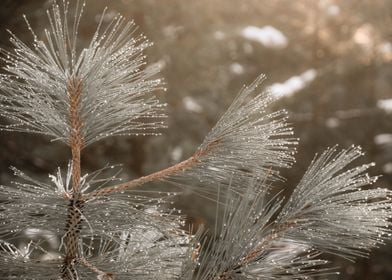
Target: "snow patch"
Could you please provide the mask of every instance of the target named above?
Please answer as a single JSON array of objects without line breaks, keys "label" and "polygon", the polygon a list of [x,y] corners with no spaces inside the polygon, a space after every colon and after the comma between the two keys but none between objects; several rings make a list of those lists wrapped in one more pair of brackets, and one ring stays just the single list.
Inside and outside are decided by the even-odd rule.
[{"label": "snow patch", "polygon": [[340,7],[338,5],[332,4],[328,6],[327,5],[326,12],[329,16],[338,16],[340,13]]},{"label": "snow patch", "polygon": [[386,99],[382,100],[378,100],[377,103],[377,107],[383,110],[387,113],[392,113],[392,99]]},{"label": "snow patch", "polygon": [[392,145],[392,134],[379,134],[374,137],[374,143],[378,145]]},{"label": "snow patch", "polygon": [[196,100],[191,97],[187,96],[183,98],[183,103],[186,110],[196,113],[201,113],[203,110],[203,108],[198,104]]},{"label": "snow patch", "polygon": [[383,172],[387,174],[392,174],[392,163],[390,162],[386,163],[382,168]]},{"label": "snow patch", "polygon": [[338,16],[341,12],[341,11],[340,7],[336,4],[334,3],[337,1],[331,0],[319,0],[319,8],[320,6],[324,10],[327,15],[333,17]]},{"label": "snow patch", "polygon": [[271,26],[265,26],[260,28],[255,26],[248,26],[241,30],[241,34],[244,38],[255,41],[260,43],[264,46],[268,48],[285,48],[288,44],[288,40],[286,36],[279,30]]},{"label": "snow patch", "polygon": [[179,162],[183,154],[183,149],[179,146],[178,146],[174,148],[171,153],[171,159],[175,162]]},{"label": "snow patch", "polygon": [[390,42],[384,42],[382,43],[378,46],[378,48],[379,52],[383,54],[390,55],[392,52],[392,43]]},{"label": "snow patch", "polygon": [[327,119],[325,123],[327,127],[332,129],[335,128],[339,127],[340,125],[340,121],[339,119],[334,117],[331,117]]},{"label": "snow patch", "polygon": [[309,69],[298,76],[294,76],[282,83],[276,83],[272,84],[269,88],[270,91],[275,97],[280,98],[284,96],[290,96],[299,91],[303,89],[315,79],[317,75],[317,71],[314,69]]},{"label": "snow patch", "polygon": [[375,32],[373,26],[369,24],[364,24],[358,28],[355,32],[353,38],[354,42],[366,48],[370,48],[373,46],[374,42],[374,36]]},{"label": "snow patch", "polygon": [[234,63],[230,65],[230,72],[237,75],[240,75],[244,73],[244,68],[241,64],[237,63]]}]

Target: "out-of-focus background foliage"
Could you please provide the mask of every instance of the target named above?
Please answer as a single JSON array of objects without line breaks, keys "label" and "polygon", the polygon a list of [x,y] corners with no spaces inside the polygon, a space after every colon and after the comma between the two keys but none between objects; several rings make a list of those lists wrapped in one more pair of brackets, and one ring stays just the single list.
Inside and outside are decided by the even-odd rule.
[{"label": "out-of-focus background foliage", "polygon": [[[123,163],[122,177],[132,178],[161,169],[190,156],[244,84],[248,84],[263,72],[268,76],[265,86],[280,97],[275,107],[287,109],[296,134],[300,139],[296,164],[292,169],[282,171],[287,181],[281,184],[288,192],[298,181],[315,154],[335,144],[345,147],[355,144],[361,145],[366,153],[363,162],[377,162],[372,174],[383,174],[377,185],[392,187],[392,0],[278,0],[274,1],[260,0],[125,0],[119,1],[89,0],[80,29],[81,40],[87,43],[105,6],[109,7],[104,21],[110,21],[118,12],[134,21],[139,27],[137,32],[145,34],[154,44],[147,52],[149,63],[160,63],[167,90],[161,97],[168,105],[168,129],[159,137],[109,139],[88,147],[82,158],[85,172],[101,168],[108,163]],[[13,179],[8,167],[12,165],[31,174],[44,178],[59,166],[66,166],[70,154],[65,146],[38,136],[2,132],[0,136],[0,183],[5,184]],[[8,28],[25,42],[32,39],[21,15],[25,14],[38,35],[47,23],[45,10],[50,7],[50,0],[2,0],[0,11],[0,47],[6,49],[10,48]],[[340,279],[392,279],[392,243],[373,252],[370,259],[359,259],[356,264],[335,259],[333,264],[342,266]],[[178,202],[194,219],[208,220],[215,215],[202,199],[187,196]]]}]

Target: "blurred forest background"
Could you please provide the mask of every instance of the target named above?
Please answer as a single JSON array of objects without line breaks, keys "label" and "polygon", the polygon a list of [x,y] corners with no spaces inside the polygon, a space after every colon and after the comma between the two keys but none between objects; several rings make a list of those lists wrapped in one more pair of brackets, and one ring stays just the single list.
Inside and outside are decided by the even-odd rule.
[{"label": "blurred forest background", "polygon": [[[155,44],[148,49],[148,62],[162,65],[162,76],[165,80],[167,91],[160,94],[168,106],[167,128],[160,137],[125,138],[112,138],[88,147],[82,158],[82,166],[86,172],[101,168],[108,163],[123,163],[121,176],[127,179],[137,177],[166,167],[191,155],[206,134],[229,105],[242,86],[251,82],[261,73],[268,75],[265,84],[279,98],[275,109],[287,109],[296,134],[300,139],[296,163],[292,169],[282,171],[287,180],[279,186],[289,193],[304,173],[314,154],[336,144],[344,148],[353,144],[361,145],[366,154],[362,161],[377,163],[372,175],[383,174],[377,185],[392,187],[392,0],[300,0],[296,1],[286,0],[165,0],[89,0],[80,29],[81,40],[88,43],[105,6],[109,7],[104,21],[109,21],[118,13],[134,20],[138,28],[137,33],[142,33]],[[0,136],[0,184],[6,184],[13,180],[9,165],[46,179],[59,166],[66,166],[70,157],[69,150],[63,145],[38,136],[3,132]],[[38,35],[47,24],[46,9],[50,7],[51,1],[39,0],[2,0],[0,11],[0,48],[10,49],[8,29],[25,41],[33,40],[21,15],[26,15]],[[340,279],[392,279],[392,241],[386,246],[372,252],[370,259],[359,259],[356,264],[334,259],[332,264],[342,266]],[[211,203],[187,195],[178,201],[178,207],[182,207],[195,221],[210,221],[215,216]]]}]

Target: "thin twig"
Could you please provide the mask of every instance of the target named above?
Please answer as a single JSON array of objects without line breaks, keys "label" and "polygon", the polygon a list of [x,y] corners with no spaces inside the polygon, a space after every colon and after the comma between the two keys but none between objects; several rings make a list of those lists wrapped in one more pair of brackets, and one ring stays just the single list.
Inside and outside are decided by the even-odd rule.
[{"label": "thin twig", "polygon": [[80,231],[82,227],[84,202],[81,196],[80,186],[81,172],[81,164],[80,159],[84,141],[81,130],[82,128],[82,122],[79,114],[82,90],[82,80],[76,77],[71,77],[68,82],[67,89],[70,107],[69,108],[69,118],[70,130],[69,143],[71,148],[72,156],[72,194],[67,194],[66,196],[70,197],[68,207],[67,219],[65,227],[66,232],[65,237],[65,246],[66,254],[61,271],[61,275],[62,279],[66,280],[75,278],[77,259],[79,255],[79,251]]},{"label": "thin twig", "polygon": [[191,167],[200,162],[200,158],[208,153],[217,145],[222,141],[216,140],[207,145],[203,150],[199,150],[189,158],[179,163],[167,168],[151,174],[144,176],[138,178],[115,186],[109,187],[99,190],[92,192],[83,196],[83,200],[87,200],[120,192],[137,187],[149,182],[156,181],[160,180],[164,178],[182,171]]},{"label": "thin twig", "polygon": [[70,103],[69,112],[70,136],[69,141],[72,153],[72,183],[73,193],[77,196],[80,192],[80,181],[81,175],[80,160],[80,156],[84,143],[82,132],[82,121],[79,114],[80,105],[81,101],[82,87],[82,80],[76,77],[71,77],[68,82],[67,89]]},{"label": "thin twig", "polygon": [[89,262],[84,258],[80,258],[79,260],[81,264],[88,268],[89,269],[97,274],[98,276],[97,278],[101,280],[112,280],[114,279],[114,275],[112,273],[106,272],[103,271],[99,269],[95,266]]},{"label": "thin twig", "polygon": [[283,236],[285,232],[291,229],[297,223],[293,222],[287,222],[274,229],[272,229],[254,248],[247,252],[245,256],[241,258],[238,264],[234,268],[229,271],[226,271],[219,275],[218,278],[220,280],[228,280],[233,279],[231,275],[232,271],[240,269],[248,264],[253,261],[257,260],[257,259],[263,251],[265,251],[270,247],[272,243]]},{"label": "thin twig", "polygon": [[108,187],[100,190],[95,191],[82,197],[86,200],[102,196],[111,195],[109,194],[117,193],[140,186],[144,184],[152,181],[156,181],[168,176],[184,170],[192,166],[198,162],[198,158],[194,155],[189,158],[175,165],[170,167],[148,175],[135,179],[131,181],[120,184],[112,187]]},{"label": "thin twig", "polygon": [[239,264],[241,267],[256,259],[260,254],[260,253],[264,251],[276,240],[281,237],[285,232],[293,227],[294,223],[290,222],[292,223],[285,223],[281,225],[275,229],[272,229],[270,233],[262,239],[262,241],[258,243],[255,247],[244,256]]}]

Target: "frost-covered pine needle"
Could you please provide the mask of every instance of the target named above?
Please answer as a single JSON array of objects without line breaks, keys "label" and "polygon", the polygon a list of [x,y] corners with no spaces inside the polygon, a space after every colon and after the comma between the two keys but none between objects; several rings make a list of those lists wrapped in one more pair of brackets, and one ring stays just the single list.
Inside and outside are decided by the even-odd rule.
[{"label": "frost-covered pine needle", "polygon": [[22,279],[26,280],[43,279],[57,279],[60,263],[60,259],[38,259],[30,258],[37,250],[39,254],[46,253],[42,248],[35,244],[29,243],[26,247],[21,249],[10,243],[0,239],[0,257],[1,279]]},{"label": "frost-covered pine needle", "polygon": [[134,24],[118,14],[107,26],[103,23],[104,11],[96,31],[87,47],[80,49],[78,39],[78,28],[84,5],[77,4],[73,19],[67,2],[63,1],[61,5],[54,3],[52,9],[48,13],[50,28],[44,31],[44,39],[40,40],[28,24],[34,38],[33,46],[28,46],[11,33],[11,42],[15,48],[13,52],[3,52],[2,59],[5,63],[6,74],[0,75],[0,115],[9,119],[12,123],[1,127],[6,130],[45,134],[56,140],[68,143],[71,127],[69,115],[70,99],[67,86],[72,79],[80,80],[82,89],[80,102],[78,110],[82,125],[81,131],[85,146],[105,137],[115,135],[131,135],[154,134],[155,129],[163,127],[163,106],[151,92],[160,87],[161,80],[151,78],[160,70],[155,67],[146,67],[143,52],[151,44],[142,36],[136,36]]},{"label": "frost-covered pine needle", "polygon": [[62,232],[66,215],[67,206],[62,193],[59,193],[57,187],[41,182],[32,178],[13,167],[13,170],[18,179],[12,186],[0,186],[0,201],[6,201],[0,204],[0,221],[3,221],[0,225],[0,238],[7,238],[8,240],[28,229],[35,228],[53,233],[53,238],[57,238]]},{"label": "frost-covered pine needle", "polygon": [[246,177],[273,180],[279,177],[278,168],[289,168],[294,160],[293,156],[297,139],[293,138],[293,132],[287,121],[286,111],[268,112],[270,104],[275,100],[270,94],[259,90],[260,85],[265,78],[262,74],[251,85],[244,87],[235,99],[232,104],[205,138],[203,142],[199,147],[194,156],[199,164],[195,164],[181,173],[168,178],[169,181],[186,188],[191,188],[198,193],[208,197],[217,190],[214,186],[218,184],[229,184],[228,178],[231,178],[231,185],[236,188],[239,193],[244,192],[242,180]]},{"label": "frost-covered pine needle", "polygon": [[315,159],[292,194],[288,202],[283,208],[276,222],[281,225],[292,225],[285,235],[291,239],[309,244],[321,251],[328,252],[351,259],[357,256],[366,256],[368,251],[382,243],[386,238],[391,236],[392,198],[392,192],[386,189],[368,187],[376,181],[377,177],[370,177],[365,171],[374,164],[366,164],[346,170],[346,166],[363,154],[359,146],[337,152],[335,147],[326,151],[320,157]]},{"label": "frost-covered pine needle", "polygon": [[[154,197],[149,197],[138,191],[98,198],[90,201],[81,209],[82,222],[79,229],[80,233],[79,246],[83,257],[103,271],[113,272],[117,279],[128,279],[133,275],[132,279],[150,279],[152,273],[165,275],[164,279],[172,279],[181,272],[182,262],[189,250],[190,237],[181,230],[184,224],[183,217],[174,210],[168,209],[176,193],[154,193]],[[50,279],[58,279],[60,266],[64,259],[64,251],[65,247],[64,238],[64,225],[67,220],[69,181],[71,166],[64,176],[59,168],[56,175],[50,175],[53,184],[44,183],[30,177],[17,169],[13,169],[19,180],[11,186],[0,186],[0,225],[0,239],[9,250],[0,253],[0,261],[1,267],[10,267],[5,271],[10,278],[15,273],[23,279],[39,279],[36,273],[27,274],[27,270],[34,270]],[[34,238],[43,242],[48,242],[48,238],[58,245],[51,254],[56,258],[43,261],[43,255],[52,255],[42,251],[38,246],[30,247],[34,254],[27,253],[22,256],[22,251],[11,244],[23,237],[26,231],[31,232],[33,228],[36,233],[42,232],[46,235],[35,234]],[[114,180],[113,175],[103,179],[101,172],[113,169],[109,165],[107,168],[82,176],[82,192]],[[76,269],[80,279],[97,279],[93,272],[79,264]],[[120,232],[128,232],[126,240],[121,239]],[[101,242],[110,244],[110,248],[102,246]],[[10,266],[13,261],[16,266]],[[42,273],[47,265],[47,271]]]},{"label": "frost-covered pine needle", "polygon": [[[272,220],[280,208],[281,200],[267,200],[266,195],[267,185],[255,186],[249,185],[245,196],[239,196],[230,191],[225,206],[220,232],[214,239],[205,244],[203,252],[199,260],[199,265],[193,279],[190,275],[187,279],[205,280],[226,279],[302,279],[303,277],[328,273],[326,269],[316,267],[323,265],[327,262],[318,258],[319,254],[308,245],[298,244],[294,241],[285,239],[274,227]],[[254,194],[254,188],[260,188],[264,190]]]},{"label": "frost-covered pine needle", "polygon": [[324,265],[328,263],[318,257],[325,252],[353,259],[358,256],[366,256],[369,251],[382,243],[391,236],[392,192],[386,189],[370,188],[378,177],[371,177],[364,172],[374,164],[368,164],[344,170],[348,165],[362,154],[360,148],[353,147],[336,153],[336,148],[329,149],[313,162],[285,205],[280,208],[281,200],[272,200],[267,203],[265,197],[267,186],[249,187],[243,196],[234,195],[232,189],[229,190],[220,235],[207,244],[197,269],[195,279],[205,280],[214,279],[282,279],[307,279],[312,276],[334,273]]},{"label": "frost-covered pine needle", "polygon": [[[141,226],[137,225],[126,231],[121,231],[103,236],[97,238],[97,255],[89,257],[89,262],[93,265],[104,271],[110,272],[114,275],[114,279],[177,279],[181,272],[182,264],[189,250],[189,246],[191,237],[174,228],[170,231],[166,231],[152,226]],[[80,272],[81,278],[86,277],[93,280],[95,275],[94,271],[81,267]]]}]

